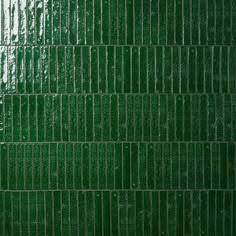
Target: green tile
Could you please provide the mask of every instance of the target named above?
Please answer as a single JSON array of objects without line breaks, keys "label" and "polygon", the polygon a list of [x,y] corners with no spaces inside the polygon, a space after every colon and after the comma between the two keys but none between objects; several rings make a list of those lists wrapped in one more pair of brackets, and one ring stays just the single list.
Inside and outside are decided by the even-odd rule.
[{"label": "green tile", "polygon": [[235,162],[236,120],[235,43],[236,39],[235,14],[236,4],[234,0],[228,1],[176,0],[172,1],[104,0],[97,1],[75,0],[24,0],[1,1],[0,8],[0,207],[0,235],[205,235],[236,235],[235,195],[236,175]]}]

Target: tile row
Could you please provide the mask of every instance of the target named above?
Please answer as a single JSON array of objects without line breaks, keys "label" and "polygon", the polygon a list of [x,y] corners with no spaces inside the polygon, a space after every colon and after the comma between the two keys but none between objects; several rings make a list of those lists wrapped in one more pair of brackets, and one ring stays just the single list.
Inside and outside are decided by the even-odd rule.
[{"label": "tile row", "polygon": [[224,47],[219,46],[211,47],[159,47],[151,46],[147,47],[125,46],[66,46],[22,47],[14,46],[10,47],[0,46],[0,93],[36,94],[41,93],[236,93],[236,47]]},{"label": "tile row", "polygon": [[8,95],[0,96],[0,141],[5,142],[15,142],[72,141],[236,141],[236,95],[135,95],[124,95],[23,95],[19,96],[13,95]]},{"label": "tile row", "polygon": [[24,0],[13,0],[9,1],[1,1],[0,8],[0,18],[2,23],[0,26],[0,44],[5,45],[21,44],[19,45],[52,44],[54,45],[83,44],[153,44],[170,45],[179,44],[191,45],[236,44],[236,3],[234,0],[228,1],[214,0],[216,1],[191,0],[143,1],[132,0],[126,1],[118,0],[114,1],[108,0],[93,1],[79,0],[36,0],[32,1]]},{"label": "tile row", "polygon": [[149,189],[236,189],[236,143],[217,143],[213,142],[207,143],[122,143],[103,143],[50,143],[34,144],[30,143],[26,144],[1,144],[0,149],[0,189],[5,190],[38,190],[81,189]]},{"label": "tile row", "polygon": [[127,235],[178,235],[228,235],[232,236],[236,234],[236,191],[83,191],[39,191],[33,192],[27,191],[25,192],[0,192],[0,222],[2,226],[0,230],[1,235],[26,235],[30,233],[32,235]]}]

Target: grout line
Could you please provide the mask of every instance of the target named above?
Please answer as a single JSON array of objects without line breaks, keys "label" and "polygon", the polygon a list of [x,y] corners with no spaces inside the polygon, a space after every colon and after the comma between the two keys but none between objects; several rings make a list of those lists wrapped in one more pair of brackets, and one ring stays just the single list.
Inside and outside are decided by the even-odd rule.
[{"label": "grout line", "polygon": [[44,45],[38,44],[20,44],[16,45],[12,44],[0,44],[1,47],[14,47],[18,48],[35,47],[104,47],[108,46],[119,47],[223,47],[236,47],[236,44],[191,44],[183,44],[185,43],[179,44],[134,44],[107,44],[102,43],[98,44],[42,44]]}]

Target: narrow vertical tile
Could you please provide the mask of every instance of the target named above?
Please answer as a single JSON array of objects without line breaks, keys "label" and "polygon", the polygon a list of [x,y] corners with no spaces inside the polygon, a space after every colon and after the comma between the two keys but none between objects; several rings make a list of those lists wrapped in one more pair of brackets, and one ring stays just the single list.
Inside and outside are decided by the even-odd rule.
[{"label": "narrow vertical tile", "polygon": [[82,72],[82,61],[81,52],[82,48],[77,46],[75,46],[74,49],[74,64],[73,62],[74,69],[75,88],[75,92],[77,93],[81,93],[82,91],[82,77],[83,79]]},{"label": "narrow vertical tile", "polygon": [[228,145],[227,160],[228,175],[227,177],[228,181],[228,185],[227,185],[228,187],[233,189],[235,187],[236,183],[236,177],[234,169],[235,164],[235,160],[234,157],[236,153],[234,152],[236,152],[235,148],[235,144],[233,143],[228,143],[230,144],[226,144]]},{"label": "narrow vertical tile", "polygon": [[86,140],[85,139],[85,125],[84,127],[85,121],[85,115],[84,117],[85,110],[84,112],[85,108],[85,97],[83,96],[77,96],[76,99],[77,99],[78,107],[77,112],[78,110],[78,141]]},{"label": "narrow vertical tile", "polygon": [[[153,47],[148,47],[147,54],[147,62],[148,68],[147,72],[148,84],[148,90],[146,90],[150,93],[154,93],[155,89],[155,63],[154,54],[155,56],[154,52],[155,48]],[[137,77],[136,78],[137,80]]]},{"label": "narrow vertical tile", "polygon": [[199,47],[198,49],[197,47],[197,82],[196,80],[197,86],[196,85],[197,89],[197,92],[202,93],[203,93],[204,85],[204,76],[203,71],[204,73],[203,66],[204,68],[203,52],[203,48]]},{"label": "narrow vertical tile", "polygon": [[69,43],[73,45],[77,43],[77,32],[78,22],[77,13],[78,1],[76,0],[71,0],[73,1],[69,1],[69,10],[68,8],[69,16],[69,25],[68,29],[69,33]]},{"label": "narrow vertical tile", "polygon": [[217,203],[216,212],[216,232],[220,234],[224,234],[225,230],[224,232],[223,220],[224,218],[223,214],[224,210],[223,205],[223,191],[217,191],[216,194],[216,205]]},{"label": "narrow vertical tile", "polygon": [[0,59],[1,67],[0,76],[1,74],[0,79],[1,77],[0,82],[1,87],[0,90],[2,93],[6,93],[8,89],[8,84],[7,84],[9,79],[8,72],[8,52],[7,47],[0,47]]},{"label": "narrow vertical tile", "polygon": [[212,61],[211,63],[212,59],[212,51],[210,47],[206,47],[205,50],[205,62],[204,60],[205,68],[205,91],[206,93],[210,93],[211,91],[211,75],[212,73],[211,71],[212,67],[211,69]]},{"label": "narrow vertical tile", "polygon": [[36,93],[40,93],[41,91],[41,59],[40,48],[38,47],[34,47],[33,50],[33,62],[34,80],[33,82],[34,86],[33,91]]},{"label": "narrow vertical tile", "polygon": [[194,155],[195,149],[195,145],[193,143],[189,143],[188,146],[188,161],[187,159],[188,167],[187,173],[188,179],[188,183],[187,185],[189,189],[192,189],[196,187],[195,184],[196,175],[195,170],[196,170],[195,165]]},{"label": "narrow vertical tile", "polygon": [[193,235],[199,235],[201,229],[200,228],[200,219],[201,221],[200,214],[200,197],[199,197],[201,192],[197,191],[193,191],[192,194],[192,214],[193,220],[192,225],[193,231]]},{"label": "narrow vertical tile", "polygon": [[38,189],[36,190],[40,189],[41,183],[41,171],[40,154],[40,148],[39,144],[34,144],[33,146],[32,144],[33,158],[32,156],[33,160],[33,177],[32,175],[33,180],[33,184],[32,189]]},{"label": "narrow vertical tile", "polygon": [[1,189],[7,189],[8,178],[9,178],[7,171],[8,162],[7,155],[7,146],[6,144],[2,144],[1,147],[1,153],[0,151],[1,157]]},{"label": "narrow vertical tile", "polygon": [[155,177],[155,184],[157,189],[159,189],[163,188],[163,184],[164,180],[163,173],[164,172],[163,169],[164,167],[162,158],[163,156],[163,150],[162,146],[164,146],[160,143],[155,145],[155,162],[154,162],[156,166]]},{"label": "narrow vertical tile", "polygon": [[215,7],[215,16],[216,20],[215,18],[216,23],[215,27],[218,27],[216,28],[216,32],[215,39],[216,37],[215,43],[219,45],[220,43],[221,45],[223,41],[222,36],[223,38],[223,26],[224,14],[223,1],[217,0],[216,0]]},{"label": "narrow vertical tile", "polygon": [[[17,178],[17,185],[18,189],[24,189],[25,181],[24,182],[25,176],[25,171],[24,173],[25,165],[24,150],[24,146],[22,144],[18,144],[20,145],[17,145],[17,155],[18,161]],[[2,173],[4,173],[3,171]]]},{"label": "narrow vertical tile", "polygon": [[134,134],[134,116],[133,118],[134,113],[133,110],[134,100],[132,95],[128,95],[127,98],[127,108],[126,112],[127,120],[127,141],[131,141],[135,139]]},{"label": "narrow vertical tile", "polygon": [[199,96],[197,95],[193,95],[192,98],[192,122],[191,120],[192,128],[192,140],[197,141],[199,140],[199,123],[200,115],[198,107],[199,109]]},{"label": "narrow vertical tile", "polygon": [[118,0],[114,1],[110,1],[110,38],[111,36],[110,40],[110,44],[117,44],[118,34],[119,34],[118,29],[119,23],[118,19],[118,15],[117,15],[119,10],[117,9],[119,9],[119,5]]},{"label": "narrow vertical tile", "polygon": [[[227,173],[229,166],[227,164],[227,154],[228,156],[227,149],[227,144],[225,143],[220,143],[219,146],[220,150],[219,157],[219,172],[220,188],[222,189],[226,189],[228,184],[228,178]],[[226,158],[223,158],[224,157]]]},{"label": "narrow vertical tile", "polygon": [[44,17],[44,13],[45,9],[43,8],[44,6],[44,0],[36,0],[35,3],[35,33],[36,37],[35,42],[36,43],[40,45],[44,44],[44,37],[45,39],[44,30],[45,30],[44,25],[45,20]]},{"label": "narrow vertical tile", "polygon": [[27,44],[30,45],[35,44],[35,20],[36,22],[35,16],[36,18],[35,13],[35,8],[34,1],[29,1],[27,0],[27,5],[26,9],[27,13],[26,12],[27,20]]},{"label": "narrow vertical tile", "polygon": [[5,123],[5,141],[12,141],[13,139],[12,135],[13,135],[13,117],[13,107],[12,100],[13,97],[9,95],[5,96],[5,108],[4,106],[5,111],[5,115],[4,119]]},{"label": "narrow vertical tile", "polygon": [[91,92],[90,89],[90,84],[89,69],[90,53],[89,54],[90,50],[90,47],[84,47],[80,50],[82,50],[82,55],[84,56],[82,56],[83,72],[83,92],[87,92],[85,93]]},{"label": "narrow vertical tile", "polygon": [[53,46],[51,47],[49,47],[49,59],[48,63],[49,69],[48,68],[49,74],[49,91],[52,93],[56,93],[57,91],[57,63],[55,63],[57,60],[57,52],[56,54],[57,48]]},{"label": "narrow vertical tile", "polygon": [[233,1],[223,1],[223,26],[224,32],[221,33],[223,33],[223,37],[222,44],[226,44],[224,45],[230,44],[231,40],[231,36],[232,30],[231,32],[232,23],[231,18],[232,20],[231,13],[232,9],[231,6],[231,2]]},{"label": "narrow vertical tile", "polygon": [[[107,81],[108,79],[108,91],[109,93],[113,93],[115,92],[114,89],[115,88],[114,83],[115,83],[114,78],[114,71],[115,73],[114,68],[114,47],[108,47],[107,50],[107,58],[108,60],[107,65],[108,69],[107,70],[108,76]],[[95,72],[94,70],[93,74]]]},{"label": "narrow vertical tile", "polygon": [[107,188],[110,189],[114,189],[115,187],[115,157],[114,153],[115,151],[115,147],[113,143],[108,143],[106,147],[107,156],[106,159],[107,165],[106,163],[107,171],[107,177],[106,175],[107,181]]},{"label": "narrow vertical tile", "polygon": [[19,44],[24,44],[22,45],[26,44],[26,32],[27,34],[26,30],[27,29],[26,27],[27,21],[26,14],[27,14],[25,10],[26,6],[26,1],[19,1],[19,30],[18,28],[19,36]]},{"label": "narrow vertical tile", "polygon": [[208,206],[208,201],[207,203],[208,196],[208,192],[204,191],[201,191],[200,194],[200,216],[201,220],[200,225],[201,225],[201,229],[200,229],[202,234],[206,234],[208,233],[207,230],[207,222],[208,224],[207,220],[208,212],[207,214]]},{"label": "narrow vertical tile", "polygon": [[220,164],[220,159],[219,144],[215,143],[212,144],[211,162],[211,173],[212,177],[211,186],[213,188],[220,188],[220,169],[219,162]]},{"label": "narrow vertical tile", "polygon": [[[94,11],[93,16],[94,20],[93,18],[94,23],[93,27],[94,43],[96,44],[100,44],[102,40],[102,36],[101,25],[102,21],[103,21],[101,13],[101,1],[94,1],[94,9],[93,7]],[[113,4],[112,5],[113,7]]]},{"label": "narrow vertical tile", "polygon": [[114,92],[118,93],[122,91],[122,67],[121,62],[122,52],[121,47],[115,47],[115,56],[116,54],[115,61],[115,71],[116,75],[115,73],[116,81],[116,91]]},{"label": "narrow vertical tile", "polygon": [[208,31],[207,26],[207,0],[206,2],[200,1],[198,1],[199,7],[199,15],[200,17],[199,22],[200,32],[198,32],[200,35],[200,41],[199,43],[203,44],[203,45],[207,43],[207,32],[208,34],[207,29]]},{"label": "narrow vertical tile", "polygon": [[167,23],[168,22],[167,17],[168,17],[166,13],[167,9],[168,5],[167,7],[167,2],[165,1],[163,2],[159,1],[159,6],[158,11],[159,9],[158,13],[160,14],[159,17],[159,22],[160,20],[159,27],[159,44],[163,45],[166,44],[167,41],[166,34],[168,26]]},{"label": "narrow vertical tile", "polygon": [[57,82],[58,93],[64,93],[68,91],[65,91],[66,85],[65,86],[66,78],[65,80],[66,74],[65,67],[66,63],[65,58],[66,58],[65,53],[65,47],[58,47],[57,56],[58,54],[58,60],[57,73],[58,77]]},{"label": "narrow vertical tile", "polygon": [[147,183],[148,189],[154,189],[154,169],[155,171],[154,166],[155,158],[154,153],[155,155],[154,150],[154,146],[151,142],[149,145],[148,143],[147,152],[147,166],[148,178]]},{"label": "narrow vertical tile", "polygon": [[171,158],[170,156],[171,162],[170,170],[171,180],[171,188],[174,189],[178,189],[179,187],[179,176],[181,173],[179,169],[179,160],[181,160],[182,156],[180,156],[179,147],[178,143],[172,143],[171,146]]},{"label": "narrow vertical tile", "polygon": [[176,8],[175,12],[176,15],[174,20],[176,21],[176,28],[174,29],[175,31],[175,36],[176,42],[174,42],[178,45],[181,45],[183,41],[184,33],[184,29],[183,31],[184,23],[183,25],[184,19],[184,10],[185,10],[184,6],[184,2],[182,1],[175,0],[175,4]]},{"label": "narrow vertical tile", "polygon": [[160,121],[160,141],[165,141],[167,137],[166,138],[167,134],[166,134],[167,132],[167,111],[166,107],[167,103],[166,100],[166,96],[164,95],[160,95],[160,119],[159,117]]},{"label": "narrow vertical tile", "polygon": [[209,110],[208,115],[208,140],[215,140],[215,131],[216,127],[215,120],[216,119],[215,112],[216,112],[215,109],[215,96],[213,95],[209,95],[208,98],[208,112]]},{"label": "narrow vertical tile", "polygon": [[[204,151],[202,143],[197,143],[196,145],[195,154],[194,158],[195,158],[196,182],[196,188],[199,189],[203,188],[204,180],[204,171],[203,167],[205,163],[204,164],[204,160],[205,162],[203,152]],[[208,161],[207,165],[209,162],[209,159],[206,159],[206,161]],[[209,168],[209,166],[206,166],[206,168]]]},{"label": "narrow vertical tile", "polygon": [[10,25],[11,21],[11,1],[6,1],[8,2],[3,2],[1,3],[2,9],[2,43],[6,45],[10,44],[10,37],[11,29]]},{"label": "narrow vertical tile", "polygon": [[[159,117],[159,96],[154,95],[156,96],[151,96],[151,105],[152,121],[151,120],[152,127],[151,125],[152,134],[151,136],[153,141],[158,141],[159,139],[159,127],[158,123]],[[138,131],[136,136],[140,133]],[[140,119],[138,115],[138,119],[135,120],[138,120]],[[140,130],[138,127],[136,130]]]},{"label": "narrow vertical tile", "polygon": [[69,141],[69,132],[70,124],[69,117],[70,113],[69,112],[69,100],[67,95],[63,95],[61,100],[61,116],[62,128],[61,126],[62,130],[62,140],[65,141]]},{"label": "narrow vertical tile", "polygon": [[93,20],[93,6],[92,1],[85,1],[84,13],[85,15],[85,21],[86,25],[84,25],[84,26],[86,33],[86,39],[85,44],[90,45],[92,44],[93,38],[93,23],[92,18]]},{"label": "narrow vertical tile", "polygon": [[172,54],[173,48],[167,47],[164,48],[164,52],[163,59],[165,64],[164,67],[164,92],[167,93],[171,93],[172,91],[172,79],[173,81],[172,72]]},{"label": "narrow vertical tile", "polygon": [[[18,90],[17,92],[21,93],[25,92],[24,89],[24,57],[25,59],[24,54],[24,49],[22,47],[18,47],[17,50],[17,67],[16,71],[17,77],[16,75],[17,83],[17,90]],[[2,66],[2,61],[1,64]],[[2,54],[1,55],[2,57]]]},{"label": "narrow vertical tile", "polygon": [[56,150],[56,163],[57,180],[57,184],[56,188],[59,189],[65,189],[65,182],[66,178],[65,173],[66,166],[65,165],[65,161],[67,157],[65,155],[65,144],[59,143],[57,143]]},{"label": "narrow vertical tile", "polygon": [[89,168],[89,144],[85,143],[83,144],[82,145],[82,167],[83,173],[82,171],[83,183],[82,188],[84,189],[88,189],[89,187],[89,179],[90,175]]},{"label": "narrow vertical tile", "polygon": [[183,140],[183,117],[184,119],[183,112],[183,96],[179,95],[177,96],[176,97],[175,103],[176,109],[175,107],[176,111],[176,119],[175,117],[176,121],[175,121],[176,123],[176,139],[179,141]]},{"label": "narrow vertical tile", "polygon": [[207,16],[208,32],[207,31],[208,39],[207,44],[212,45],[214,44],[215,40],[215,32],[216,28],[215,21],[215,15],[216,13],[215,8],[215,4],[210,1],[208,0],[207,13],[208,15]]},{"label": "narrow vertical tile", "polygon": [[47,96],[44,97],[45,107],[46,108],[45,111],[45,115],[46,117],[45,122],[46,134],[46,138],[45,136],[46,140],[44,141],[51,141],[53,136],[53,132],[52,125],[53,127],[52,111],[52,106],[53,102],[52,97],[47,95]]},{"label": "narrow vertical tile", "polygon": [[178,93],[180,90],[180,80],[179,76],[180,74],[179,69],[180,71],[179,60],[179,56],[180,48],[178,47],[174,47],[171,53],[172,53],[172,83],[171,87],[172,85],[172,92],[174,93]]},{"label": "narrow vertical tile", "polygon": [[97,93],[98,91],[98,87],[99,75],[98,70],[99,72],[98,61],[98,49],[97,47],[93,47],[91,50],[91,88],[92,92]]},{"label": "narrow vertical tile", "polygon": [[49,52],[50,48],[46,47],[42,47],[41,50],[41,60],[42,78],[42,93],[48,93],[50,90],[50,61]]},{"label": "narrow vertical tile", "polygon": [[30,141],[36,141],[36,130],[37,126],[36,119],[36,96],[32,95],[30,96],[29,97],[29,115],[30,113],[29,118],[30,116],[29,121],[30,137]]},{"label": "narrow vertical tile", "polygon": [[[102,5],[101,3],[102,17],[102,43],[104,44],[108,44],[109,42],[109,26],[110,22],[108,21],[110,21],[109,16],[109,6],[108,1],[101,1]],[[122,8],[123,1],[120,3],[121,5],[120,7]],[[123,14],[123,11],[122,12]]]},{"label": "narrow vertical tile", "polygon": [[86,34],[85,30],[86,24],[86,16],[85,1],[83,0],[78,0],[77,13],[78,26],[77,31],[77,44],[81,45],[86,43],[86,38],[85,40]]},{"label": "narrow vertical tile", "polygon": [[[202,157],[204,164],[203,162],[204,171],[203,169],[204,183],[204,187],[205,189],[209,189],[211,188],[212,176],[211,170],[213,167],[212,168],[211,151],[212,151],[211,148],[210,144],[206,144],[206,142],[203,147],[204,148],[203,159]],[[215,158],[214,156],[213,158]]]},{"label": "narrow vertical tile", "polygon": [[192,41],[191,44],[193,45],[197,45],[199,42],[199,35],[198,37],[199,31],[198,33],[199,27],[199,20],[200,20],[198,16],[199,12],[199,8],[198,1],[195,1],[193,0],[191,1],[192,9],[190,9],[192,16],[192,18],[191,23],[192,23],[191,27],[192,31],[191,33],[192,39],[191,37]]},{"label": "narrow vertical tile", "polygon": [[74,173],[75,179],[75,188],[77,189],[82,188],[82,184],[81,186],[82,180],[82,170],[83,166],[81,165],[82,161],[82,157],[81,153],[82,153],[81,145],[80,143],[76,143],[75,145],[74,143],[74,161],[75,173],[74,171],[75,175]]},{"label": "narrow vertical tile", "polygon": [[227,51],[227,47],[221,47],[221,55],[219,59],[220,59],[220,64],[221,72],[220,70],[221,78],[221,92],[223,93],[227,93],[228,91],[228,62]]},{"label": "narrow vertical tile", "polygon": [[200,109],[201,116],[200,114],[200,140],[205,141],[206,141],[208,137],[207,136],[207,113],[208,109],[207,104],[208,100],[206,95],[202,95],[200,99],[200,105],[201,103],[200,107],[201,111]]},{"label": "narrow vertical tile", "polygon": [[223,204],[224,208],[223,209],[224,213],[223,218],[224,216],[223,223],[224,221],[224,226],[225,234],[227,235],[231,235],[232,233],[231,228],[232,230],[232,218],[231,220],[233,210],[232,205],[232,193],[234,193],[230,191],[227,191],[223,192],[223,200],[224,200]]},{"label": "narrow vertical tile", "polygon": [[162,164],[163,162],[163,172],[164,187],[165,189],[169,189],[171,186],[171,174],[170,176],[171,170],[171,144],[169,143],[165,143],[163,146],[163,156],[164,158]]},{"label": "narrow vertical tile", "polygon": [[183,199],[183,211],[184,211],[183,213],[185,222],[184,223],[184,234],[191,234],[192,226],[191,228],[192,224],[192,211],[191,196],[191,192],[189,191],[187,191],[182,194],[184,194]]},{"label": "narrow vertical tile", "polygon": [[9,189],[16,189],[16,178],[15,174],[16,166],[16,146],[14,144],[10,144],[9,146],[8,144],[8,167],[7,165],[8,170],[8,174],[9,178],[8,183],[9,183],[8,185]]},{"label": "narrow vertical tile", "polygon": [[180,165],[179,169],[180,181],[180,185],[181,189],[186,189],[187,187],[188,171],[187,169],[188,165],[187,167],[188,162],[187,157],[188,153],[187,146],[185,143],[180,143],[179,145],[180,151],[180,155],[179,160],[180,164],[178,165]]},{"label": "narrow vertical tile", "polygon": [[213,90],[215,93],[219,93],[220,91],[219,92],[220,80],[220,76],[219,78],[220,73],[219,68],[220,68],[219,61],[219,47],[214,47],[213,54],[214,55],[213,58],[214,58],[213,61]]},{"label": "narrow vertical tile", "polygon": [[160,230],[161,234],[167,234],[168,228],[167,224],[168,220],[167,207],[168,206],[167,197],[168,192],[164,191],[161,191],[160,194],[160,228],[161,226]]},{"label": "narrow vertical tile", "polygon": [[9,68],[8,77],[9,75],[8,82],[9,86],[8,88],[8,92],[12,93],[16,93],[17,88],[16,73],[16,47],[11,47],[9,48],[8,49],[8,70]]},{"label": "narrow vertical tile", "polygon": [[18,96],[13,96],[13,102],[12,106],[13,112],[12,116],[13,114],[12,120],[13,118],[13,124],[12,124],[14,128],[13,133],[13,141],[19,141],[21,137],[20,136],[20,132],[21,134],[20,129],[21,129],[20,124],[20,100]]},{"label": "narrow vertical tile", "polygon": [[57,33],[62,34],[58,36],[60,37],[59,38],[59,43],[64,44],[62,45],[67,45],[68,43],[68,34],[70,34],[71,33],[69,29],[70,29],[69,20],[69,2],[71,1],[60,1],[58,8],[55,9],[57,9],[55,12],[57,16],[58,14],[59,19],[57,18],[54,19],[59,20],[59,24],[60,24],[58,28],[61,31]]},{"label": "narrow vertical tile", "polygon": [[156,47],[156,56],[155,60],[156,68],[156,86],[156,90],[159,92],[163,92],[164,90],[164,73],[163,66],[165,63],[164,51],[163,47]]},{"label": "narrow vertical tile", "polygon": [[130,165],[131,161],[130,163],[131,158],[130,153],[130,144],[123,144],[123,161],[122,165],[123,177],[123,188],[126,189],[130,189],[131,185],[130,186],[131,181],[130,176],[131,167]]},{"label": "narrow vertical tile", "polygon": [[118,100],[117,96],[113,95],[112,94],[110,98],[111,100],[111,106],[110,104],[111,112],[111,126],[112,124],[111,131],[111,139],[116,141],[117,139],[118,141],[118,121],[117,123],[118,119]]},{"label": "narrow vertical tile", "polygon": [[192,27],[191,10],[192,12],[191,5],[190,3],[193,1],[184,0],[184,44],[186,45],[190,45],[190,34],[192,33],[191,31]]},{"label": "narrow vertical tile", "polygon": [[24,178],[25,184],[24,189],[32,189],[32,146],[29,144],[25,144],[24,147]]}]

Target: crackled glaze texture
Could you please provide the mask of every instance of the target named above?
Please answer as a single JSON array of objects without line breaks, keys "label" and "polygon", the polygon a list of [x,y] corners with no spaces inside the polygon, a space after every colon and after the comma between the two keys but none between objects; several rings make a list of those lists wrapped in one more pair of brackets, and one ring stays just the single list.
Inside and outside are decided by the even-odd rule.
[{"label": "crackled glaze texture", "polygon": [[0,0],[0,235],[64,235],[105,235],[109,236],[196,235],[236,235],[236,0]]}]

